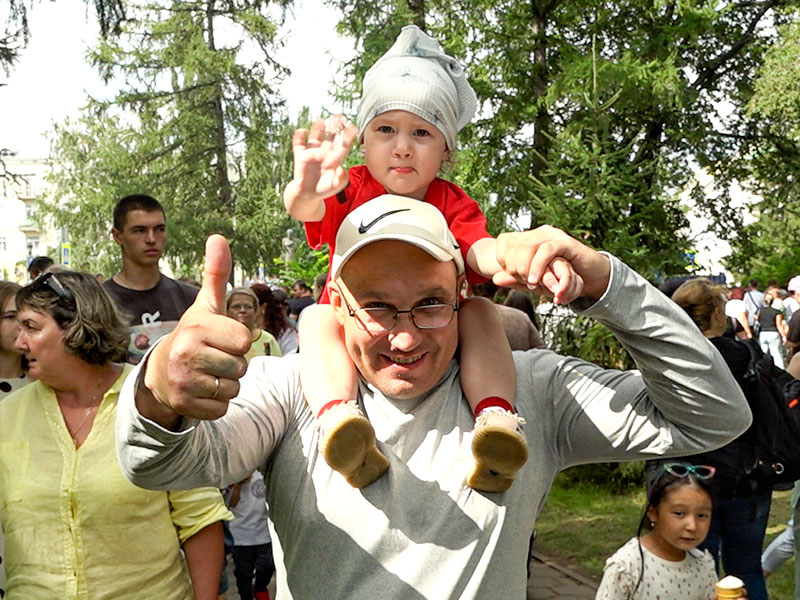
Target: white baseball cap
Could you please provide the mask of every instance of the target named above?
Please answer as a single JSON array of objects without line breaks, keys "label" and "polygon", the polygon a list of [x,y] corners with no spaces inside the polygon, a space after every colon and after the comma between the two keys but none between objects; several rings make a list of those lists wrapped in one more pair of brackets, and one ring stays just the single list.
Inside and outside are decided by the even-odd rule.
[{"label": "white baseball cap", "polygon": [[787,286],[787,290],[791,292],[800,291],[800,274],[790,279]]},{"label": "white baseball cap", "polygon": [[331,280],[338,278],[346,262],[361,248],[376,241],[391,240],[407,242],[420,248],[441,262],[454,261],[459,276],[465,271],[463,258],[458,244],[450,231],[445,218],[439,210],[430,204],[423,201],[401,196],[386,194],[372,200],[360,206],[348,214],[338,230],[336,238],[336,248],[331,260]]}]

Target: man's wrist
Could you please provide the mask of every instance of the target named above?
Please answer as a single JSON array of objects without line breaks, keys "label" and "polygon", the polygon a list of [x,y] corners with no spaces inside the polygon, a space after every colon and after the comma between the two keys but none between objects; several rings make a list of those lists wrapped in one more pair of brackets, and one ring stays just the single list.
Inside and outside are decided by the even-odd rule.
[{"label": "man's wrist", "polygon": [[146,358],[147,362],[142,366],[143,372],[138,379],[135,391],[135,404],[137,409],[141,416],[157,423],[166,429],[175,431],[179,428],[181,421],[181,415],[159,400],[148,385],[148,368],[149,356]]}]

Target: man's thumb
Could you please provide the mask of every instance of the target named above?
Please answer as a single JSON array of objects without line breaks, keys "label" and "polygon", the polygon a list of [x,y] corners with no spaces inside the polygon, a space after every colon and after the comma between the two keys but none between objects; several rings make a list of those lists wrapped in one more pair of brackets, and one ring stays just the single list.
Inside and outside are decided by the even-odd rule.
[{"label": "man's thumb", "polygon": [[205,247],[205,258],[202,285],[197,297],[196,302],[211,312],[219,314],[226,314],[226,288],[232,265],[232,259],[230,249],[227,241],[222,235],[214,234],[207,239]]}]

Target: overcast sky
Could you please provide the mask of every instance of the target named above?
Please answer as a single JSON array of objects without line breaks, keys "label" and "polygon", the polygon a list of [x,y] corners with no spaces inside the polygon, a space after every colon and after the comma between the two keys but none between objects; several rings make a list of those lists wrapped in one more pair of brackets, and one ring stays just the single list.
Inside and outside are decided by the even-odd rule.
[{"label": "overcast sky", "polygon": [[[0,88],[0,147],[16,152],[21,158],[46,158],[49,151],[45,133],[57,122],[68,116],[77,116],[79,109],[85,102],[87,92],[104,98],[104,85],[84,61],[87,48],[96,38],[97,29],[92,12],[87,20],[87,8],[82,0],[55,0],[55,2],[34,2],[29,5],[31,41],[8,78],[0,71],[0,82],[8,84]],[[282,88],[293,117],[304,104],[310,106],[314,115],[323,107],[332,110],[337,108],[329,98],[327,91],[338,65],[353,55],[352,43],[338,38],[333,30],[340,17],[332,10],[324,6],[320,0],[301,0],[295,9],[297,20],[291,19],[286,28],[287,44],[281,61],[294,71]]]}]

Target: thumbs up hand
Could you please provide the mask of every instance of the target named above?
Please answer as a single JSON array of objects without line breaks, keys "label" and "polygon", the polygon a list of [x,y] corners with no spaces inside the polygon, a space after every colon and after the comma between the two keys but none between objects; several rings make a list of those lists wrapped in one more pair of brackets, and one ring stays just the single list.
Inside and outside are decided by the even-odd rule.
[{"label": "thumbs up hand", "polygon": [[239,392],[239,378],[245,373],[247,364],[244,356],[250,347],[251,339],[249,328],[226,315],[226,286],[232,263],[230,250],[226,239],[219,235],[211,235],[206,242],[202,285],[194,303],[184,314],[175,329],[157,344],[148,358],[142,386],[137,390],[136,403],[141,414],[168,428],[175,428],[180,415],[201,419],[217,419],[226,413],[229,400]]}]

